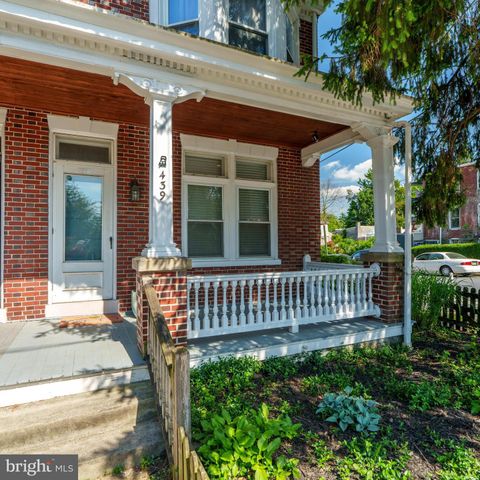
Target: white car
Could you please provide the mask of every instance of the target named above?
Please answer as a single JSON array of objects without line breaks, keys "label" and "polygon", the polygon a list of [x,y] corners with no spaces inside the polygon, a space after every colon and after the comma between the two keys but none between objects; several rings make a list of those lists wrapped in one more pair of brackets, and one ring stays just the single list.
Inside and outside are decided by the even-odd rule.
[{"label": "white car", "polygon": [[428,252],[418,255],[413,262],[413,269],[416,270],[432,273],[438,273],[445,276],[451,276],[455,274],[463,275],[480,273],[480,260],[468,258],[460,254],[452,252]]}]

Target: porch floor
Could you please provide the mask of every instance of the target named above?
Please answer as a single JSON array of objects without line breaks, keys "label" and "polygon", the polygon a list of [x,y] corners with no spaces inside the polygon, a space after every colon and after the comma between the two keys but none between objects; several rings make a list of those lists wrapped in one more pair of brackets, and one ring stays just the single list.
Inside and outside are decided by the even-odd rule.
[{"label": "porch floor", "polygon": [[136,327],[134,318],[126,317],[123,322],[111,325],[90,326],[59,328],[57,320],[43,320],[0,324],[0,389],[36,382],[55,380],[122,370],[145,366],[145,362],[139,352],[136,343]]},{"label": "porch floor", "polygon": [[385,340],[389,338],[400,337],[403,333],[403,324],[387,324],[372,318],[360,318],[356,319],[331,321],[301,326],[298,333],[291,333],[287,328],[203,338],[189,340],[190,362],[191,366],[195,366],[204,362],[216,360],[221,357],[232,356],[238,357],[245,356],[253,356],[261,360],[273,356],[283,356],[367,342]]}]

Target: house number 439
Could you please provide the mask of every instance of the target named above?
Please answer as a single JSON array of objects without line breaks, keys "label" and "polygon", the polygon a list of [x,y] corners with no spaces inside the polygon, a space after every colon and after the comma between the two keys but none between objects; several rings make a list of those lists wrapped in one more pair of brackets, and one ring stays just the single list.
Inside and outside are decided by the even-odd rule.
[{"label": "house number 439", "polygon": [[166,170],[165,170],[167,166],[167,157],[165,156],[161,156],[158,164],[160,171],[160,200],[164,200],[166,196],[166,191],[165,193],[166,185]]}]

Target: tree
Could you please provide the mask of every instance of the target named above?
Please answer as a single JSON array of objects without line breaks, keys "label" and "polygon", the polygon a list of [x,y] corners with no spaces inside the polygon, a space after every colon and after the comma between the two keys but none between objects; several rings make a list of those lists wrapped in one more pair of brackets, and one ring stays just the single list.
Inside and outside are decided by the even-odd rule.
[{"label": "tree", "polygon": [[328,224],[328,216],[331,212],[331,209],[337,204],[341,197],[339,190],[332,185],[330,179],[325,180],[327,181],[321,183],[320,188],[320,219],[322,224]]},{"label": "tree", "polygon": [[[322,55],[318,58],[303,56],[303,66],[296,74],[304,77],[316,71],[319,62],[329,61],[329,70],[323,74],[324,87],[340,98],[360,104],[364,94],[369,92],[375,102],[393,101],[400,95],[408,93],[413,97],[416,117],[412,120],[413,133],[414,171],[417,180],[424,184],[423,193],[415,200],[416,216],[428,225],[444,224],[449,210],[460,206],[466,200],[459,188],[461,176],[458,166],[461,162],[474,161],[480,169],[480,36],[480,0],[403,0],[336,0],[336,10],[342,17],[340,28],[329,30],[324,36],[335,46],[333,56]],[[296,5],[320,5],[319,0],[282,0],[287,8]],[[323,7],[331,5],[334,0],[322,0]],[[401,156],[403,150],[400,144],[397,150]]]},{"label": "tree", "polygon": [[[364,225],[374,225],[374,203],[373,180],[373,171],[370,169],[361,180],[360,178],[357,183],[360,188],[356,193],[350,190],[347,195],[348,209],[343,219],[346,228],[355,226],[358,221]],[[399,180],[395,179],[395,194],[396,216],[397,228],[405,226],[404,225],[405,188],[400,184]]]}]

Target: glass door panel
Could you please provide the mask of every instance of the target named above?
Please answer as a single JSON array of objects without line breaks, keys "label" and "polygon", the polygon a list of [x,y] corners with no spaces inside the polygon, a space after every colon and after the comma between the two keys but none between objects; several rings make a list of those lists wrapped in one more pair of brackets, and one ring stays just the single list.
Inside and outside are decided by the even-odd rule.
[{"label": "glass door panel", "polygon": [[102,261],[102,225],[103,203],[103,177],[80,175],[64,175],[65,210],[65,233],[64,242],[65,262],[76,261]]}]

